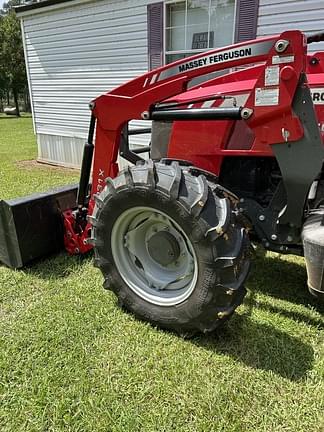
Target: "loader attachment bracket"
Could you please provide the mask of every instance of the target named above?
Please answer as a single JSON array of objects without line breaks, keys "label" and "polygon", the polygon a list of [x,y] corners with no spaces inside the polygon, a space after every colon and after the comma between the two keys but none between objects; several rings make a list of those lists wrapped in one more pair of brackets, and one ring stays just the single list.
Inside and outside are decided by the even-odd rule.
[{"label": "loader attachment bracket", "polygon": [[313,182],[321,171],[324,157],[324,148],[319,129],[316,115],[309,88],[302,81],[298,86],[293,103],[293,110],[298,116],[302,124],[304,130],[304,134],[302,138],[295,142],[290,143],[288,142],[272,145],[273,150],[281,170],[287,195],[287,206],[280,214],[278,218],[278,223],[283,224],[288,224],[295,227],[300,228],[303,222],[304,212],[308,192]]},{"label": "loader attachment bracket", "polygon": [[282,181],[279,185],[268,207],[264,208],[252,199],[242,199],[240,205],[242,212],[249,217],[256,233],[266,248],[282,253],[289,253],[302,254],[301,235],[301,228],[305,218],[308,193],[313,182],[321,171],[324,158],[324,149],[309,88],[305,83],[305,79],[303,76],[297,88],[293,102],[293,110],[302,123],[304,134],[298,141],[284,142],[273,144],[272,148],[278,162],[282,176]]}]

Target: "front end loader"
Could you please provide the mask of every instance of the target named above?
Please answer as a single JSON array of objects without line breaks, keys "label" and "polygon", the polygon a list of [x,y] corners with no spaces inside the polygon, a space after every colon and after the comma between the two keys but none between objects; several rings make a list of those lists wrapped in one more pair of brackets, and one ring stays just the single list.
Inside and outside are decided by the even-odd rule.
[{"label": "front end loader", "polygon": [[[279,35],[261,38],[197,54],[149,72],[97,98],[90,103],[91,115],[88,141],[85,146],[79,188],[71,187],[41,197],[24,200],[19,213],[14,202],[0,202],[0,260],[12,267],[21,267],[31,260],[57,249],[62,242],[69,254],[79,254],[94,249],[94,263],[103,272],[105,288],[114,290],[120,304],[140,318],[159,326],[183,333],[210,332],[228,319],[243,300],[246,292],[244,285],[250,269],[250,241],[262,244],[265,249],[281,253],[303,255],[306,262],[309,291],[322,300],[324,293],[324,143],[324,53],[307,54],[307,44],[324,40],[324,33],[307,37],[299,31],[288,31]],[[131,135],[151,132],[150,146],[134,150],[129,143]],[[148,128],[132,129],[128,124],[135,119],[148,121]],[[207,75],[209,79],[195,86],[191,85],[194,79]],[[118,156],[128,161],[127,167],[119,170]],[[150,159],[141,158],[143,152],[149,152]],[[26,246],[36,240],[32,251]]]}]

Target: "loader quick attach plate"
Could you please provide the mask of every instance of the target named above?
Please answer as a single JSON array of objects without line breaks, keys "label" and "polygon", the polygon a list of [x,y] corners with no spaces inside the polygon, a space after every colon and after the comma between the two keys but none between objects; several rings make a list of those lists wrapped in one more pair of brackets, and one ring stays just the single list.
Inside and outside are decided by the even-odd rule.
[{"label": "loader quick attach plate", "polygon": [[1,262],[12,268],[21,268],[29,262],[33,260],[61,250],[64,246],[63,239],[63,228],[62,211],[76,207],[77,185],[69,185],[64,187],[55,189],[45,193],[39,193],[21,198],[9,200],[0,200],[0,262]]}]

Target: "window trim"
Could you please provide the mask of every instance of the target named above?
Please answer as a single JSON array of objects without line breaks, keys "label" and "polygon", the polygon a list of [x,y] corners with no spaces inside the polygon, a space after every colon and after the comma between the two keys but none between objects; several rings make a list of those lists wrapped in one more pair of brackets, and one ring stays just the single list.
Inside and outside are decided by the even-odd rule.
[{"label": "window trim", "polygon": [[[187,0],[168,0],[164,2],[163,13],[163,61],[165,66],[166,60],[167,55],[178,54],[192,53],[192,55],[211,50],[213,48],[208,48],[204,50],[185,50],[167,51],[166,46],[166,33],[167,25],[166,27],[167,20],[166,22],[167,16],[167,6],[171,4],[179,3],[185,1],[186,5],[185,22],[185,29],[187,29]],[[233,27],[232,40],[231,44],[235,43],[237,29],[238,23],[238,16],[237,18],[238,6],[239,0],[235,0],[234,6],[233,17]],[[210,31],[210,19],[208,22],[208,35]],[[187,32],[185,30],[185,47],[186,45],[186,36]],[[211,4],[211,0],[209,0],[209,8]]]}]

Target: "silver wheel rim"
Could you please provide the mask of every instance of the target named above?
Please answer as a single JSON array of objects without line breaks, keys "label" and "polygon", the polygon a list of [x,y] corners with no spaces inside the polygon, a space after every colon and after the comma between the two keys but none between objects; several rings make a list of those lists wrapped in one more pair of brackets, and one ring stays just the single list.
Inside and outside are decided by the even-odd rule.
[{"label": "silver wheel rim", "polygon": [[120,215],[114,224],[111,237],[111,246],[113,258],[118,271],[124,281],[130,289],[143,299],[153,304],[161,306],[173,306],[186,300],[192,293],[196,285],[198,274],[198,268],[196,256],[192,243],[181,227],[171,218],[161,211],[148,207],[133,207]]}]

